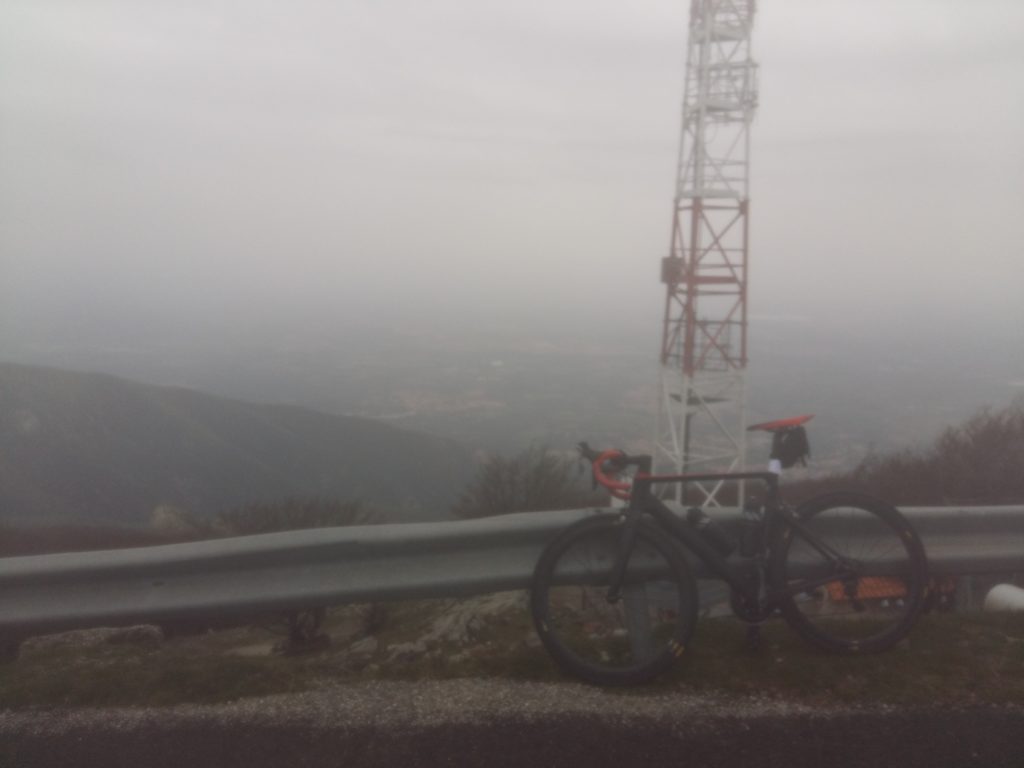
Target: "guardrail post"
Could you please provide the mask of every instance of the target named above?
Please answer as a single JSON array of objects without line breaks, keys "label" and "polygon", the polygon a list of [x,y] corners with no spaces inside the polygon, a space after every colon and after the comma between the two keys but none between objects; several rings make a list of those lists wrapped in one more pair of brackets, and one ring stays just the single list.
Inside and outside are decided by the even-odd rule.
[{"label": "guardrail post", "polygon": [[958,612],[972,612],[978,609],[975,591],[975,578],[972,574],[959,577],[955,594],[956,606]]}]

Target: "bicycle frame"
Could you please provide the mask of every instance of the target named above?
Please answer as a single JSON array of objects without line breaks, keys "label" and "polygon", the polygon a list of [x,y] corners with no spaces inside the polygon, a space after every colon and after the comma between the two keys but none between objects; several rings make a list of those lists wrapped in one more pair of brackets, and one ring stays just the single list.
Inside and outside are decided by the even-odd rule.
[{"label": "bicycle frame", "polygon": [[686,547],[706,564],[710,571],[727,583],[753,605],[760,601],[760,583],[746,578],[751,562],[731,564],[693,528],[674,514],[653,492],[654,484],[717,481],[764,481],[767,489],[764,502],[764,517],[757,553],[769,555],[769,545],[776,540],[780,524],[793,528],[812,546],[836,563],[837,568],[847,573],[836,572],[818,579],[801,581],[785,590],[767,589],[768,605],[775,604],[779,599],[797,594],[833,581],[842,576],[857,578],[852,565],[802,524],[791,509],[780,502],[778,488],[778,475],[771,471],[757,472],[663,475],[648,475],[649,466],[641,465],[633,483],[622,547],[608,595],[609,601],[618,599],[625,573],[628,554],[632,548],[639,522],[644,514],[649,514]]}]

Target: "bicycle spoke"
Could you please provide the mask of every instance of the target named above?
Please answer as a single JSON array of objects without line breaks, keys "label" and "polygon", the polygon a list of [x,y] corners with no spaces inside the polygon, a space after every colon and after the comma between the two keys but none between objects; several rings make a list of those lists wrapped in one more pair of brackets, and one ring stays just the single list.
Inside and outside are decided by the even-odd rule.
[{"label": "bicycle spoke", "polygon": [[776,587],[790,596],[783,609],[792,626],[819,645],[840,650],[878,650],[898,640],[910,627],[922,602],[925,574],[923,550],[906,523],[893,508],[863,496],[835,496],[804,509],[798,524],[788,528],[775,565]]},{"label": "bicycle spoke", "polygon": [[650,677],[669,663],[678,648],[680,653],[692,631],[696,615],[696,599],[692,581],[681,558],[669,545],[653,540],[649,532],[638,537],[626,563],[620,598],[609,603],[608,594],[621,536],[621,526],[598,524],[584,527],[553,543],[541,558],[535,576],[531,600],[539,635],[552,655],[571,672],[592,681],[606,683],[634,683]]}]

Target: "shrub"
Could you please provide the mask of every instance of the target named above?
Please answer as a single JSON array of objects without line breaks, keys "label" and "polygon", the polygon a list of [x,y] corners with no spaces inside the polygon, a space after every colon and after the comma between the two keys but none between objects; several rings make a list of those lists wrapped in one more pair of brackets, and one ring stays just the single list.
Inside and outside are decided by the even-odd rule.
[{"label": "shrub", "polygon": [[543,511],[583,506],[594,502],[594,495],[581,485],[573,460],[552,453],[542,446],[535,445],[512,457],[495,456],[488,459],[481,467],[475,480],[469,485],[453,508],[453,515],[462,518],[473,518],[527,511]]},{"label": "shrub", "polygon": [[1018,398],[1009,406],[1000,410],[985,408],[961,425],[946,429],[929,448],[866,457],[851,473],[793,485],[793,498],[838,487],[855,487],[885,498],[897,504],[941,505],[964,504],[1008,504],[1024,502],[1024,398]]},{"label": "shrub", "polygon": [[158,545],[190,540],[195,536],[175,535],[166,532],[143,529],[81,524],[60,524],[18,527],[4,523],[0,527],[0,557],[129,548]]},{"label": "shrub", "polygon": [[253,504],[220,513],[213,522],[213,528],[219,533],[230,536],[267,533],[292,530],[357,525],[373,522],[374,514],[359,502],[315,499],[289,499],[278,503]]}]

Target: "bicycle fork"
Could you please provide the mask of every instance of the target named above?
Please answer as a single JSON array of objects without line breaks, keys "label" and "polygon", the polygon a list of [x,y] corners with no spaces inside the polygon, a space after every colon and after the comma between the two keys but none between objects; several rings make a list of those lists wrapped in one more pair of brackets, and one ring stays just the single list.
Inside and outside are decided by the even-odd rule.
[{"label": "bicycle fork", "polygon": [[606,599],[609,604],[614,605],[622,601],[624,618],[626,624],[631,651],[635,659],[645,659],[654,655],[656,650],[653,635],[647,593],[644,583],[632,584],[626,583],[626,570],[636,542],[641,515],[627,513],[619,548],[606,595]]},{"label": "bicycle fork", "polygon": [[622,598],[623,584],[630,555],[635,543],[640,522],[640,515],[627,511],[622,535],[620,539],[620,545],[612,572],[609,587],[605,598],[609,604],[615,604]]}]

